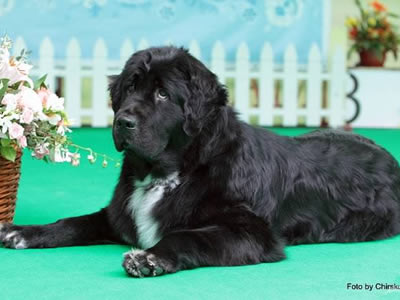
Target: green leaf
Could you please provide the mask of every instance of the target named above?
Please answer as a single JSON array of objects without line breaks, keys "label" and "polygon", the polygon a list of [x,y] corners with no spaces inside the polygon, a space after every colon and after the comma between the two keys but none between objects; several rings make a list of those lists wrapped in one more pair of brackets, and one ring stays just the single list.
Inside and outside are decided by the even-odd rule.
[{"label": "green leaf", "polygon": [[13,90],[18,90],[19,88],[20,82],[17,82],[15,83],[11,86],[9,87]]},{"label": "green leaf", "polygon": [[7,91],[9,79],[5,78],[4,79],[0,79],[0,99],[2,99],[6,92]]},{"label": "green leaf", "polygon": [[20,55],[16,57],[16,60],[19,60],[23,58],[25,54],[25,49],[22,49]]},{"label": "green leaf", "polygon": [[42,87],[43,87],[47,88],[44,82],[45,82],[46,78],[47,78],[47,74],[43,76],[38,79],[34,84],[34,89],[37,90],[41,88]]},{"label": "green leaf", "polygon": [[388,16],[395,18],[400,18],[400,16],[397,14],[391,12],[387,14],[389,15]]},{"label": "green leaf", "polygon": [[0,152],[1,156],[10,161],[14,162],[16,157],[16,151],[13,147],[9,146],[5,146],[7,147],[0,147]]},{"label": "green leaf", "polygon": [[1,139],[0,144],[1,146],[5,147],[10,146],[11,142],[11,140],[9,139]]}]

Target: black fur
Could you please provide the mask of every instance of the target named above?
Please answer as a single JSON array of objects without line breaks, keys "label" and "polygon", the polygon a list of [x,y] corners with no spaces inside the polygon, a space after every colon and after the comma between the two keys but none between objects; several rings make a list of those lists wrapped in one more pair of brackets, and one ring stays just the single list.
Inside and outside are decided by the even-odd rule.
[{"label": "black fur", "polygon": [[152,211],[153,218],[157,221],[160,241],[148,249],[126,254],[122,265],[131,276],[153,276],[206,265],[239,265],[278,261],[284,258],[283,245],[308,243],[368,241],[386,238],[400,233],[400,175],[398,163],[389,153],[369,140],[357,135],[331,130],[319,131],[293,138],[278,136],[264,129],[255,128],[239,121],[227,102],[226,90],[206,67],[184,50],[173,47],[162,47],[139,51],[130,58],[121,74],[113,78],[110,87],[115,118],[113,133],[117,149],[124,152],[124,160],[118,185],[110,205],[95,214],[74,218],[64,219],[52,224],[41,226],[27,226],[5,225],[0,229],[0,239],[6,247],[37,248],[95,244],[109,242],[138,244],[137,229],[127,206],[135,187],[133,183],[151,174],[155,178],[163,178],[178,171],[180,183],[175,189],[166,191]]}]

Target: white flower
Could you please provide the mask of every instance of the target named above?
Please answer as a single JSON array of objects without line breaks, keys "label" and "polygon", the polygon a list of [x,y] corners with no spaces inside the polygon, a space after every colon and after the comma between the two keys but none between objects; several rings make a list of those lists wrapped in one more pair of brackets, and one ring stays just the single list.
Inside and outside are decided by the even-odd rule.
[{"label": "white flower", "polygon": [[54,162],[70,162],[71,160],[70,154],[69,153],[67,149],[64,149],[59,145],[52,149],[51,148],[50,153],[49,156],[50,160]]},{"label": "white flower", "polygon": [[32,65],[30,65],[24,62],[18,62],[17,64],[17,68],[21,74],[28,75],[30,70],[32,69]]},{"label": "white flower", "polygon": [[36,146],[33,153],[32,152],[32,156],[38,159],[42,159],[47,155],[50,153],[49,148],[49,143],[43,143],[45,144],[40,144]]},{"label": "white flower", "polygon": [[57,133],[63,136],[65,135],[66,128],[62,125],[60,125],[59,127],[58,125],[57,132]]},{"label": "white flower", "polygon": [[10,58],[10,54],[9,53],[8,48],[2,48],[4,47],[0,48],[0,71],[3,66],[8,64],[9,65]]},{"label": "white flower", "polygon": [[56,112],[65,110],[64,109],[64,98],[60,98],[55,94],[53,93],[48,96],[45,107],[47,108],[45,109],[51,110]]},{"label": "white flower", "polygon": [[57,125],[61,120],[61,116],[57,114],[54,114],[48,117],[48,122],[52,125]]},{"label": "white flower", "polygon": [[38,113],[37,114],[37,119],[41,121],[48,121],[49,119],[49,117],[41,111]]},{"label": "white flower", "polygon": [[91,164],[94,164],[96,162],[96,158],[91,152],[87,157],[87,158]]},{"label": "white flower", "polygon": [[1,102],[1,104],[6,105],[6,112],[10,112],[15,110],[17,106],[17,96],[13,94],[7,93],[9,94],[5,94]]},{"label": "white flower", "polygon": [[20,87],[20,92],[16,95],[18,98],[18,105],[21,110],[28,108],[30,109],[35,113],[37,113],[42,112],[43,108],[41,100],[36,92],[31,89],[24,86]]},{"label": "white flower", "polygon": [[11,126],[12,125],[11,118],[12,120],[11,116],[0,116],[0,122],[1,132],[4,134],[6,134],[8,130]]},{"label": "white flower", "polygon": [[18,82],[24,81],[29,83],[30,86],[33,87],[33,81],[27,76],[32,66],[23,62],[17,61],[11,57],[7,48],[1,48],[0,55],[0,78],[5,78],[9,79],[8,85],[10,86]]}]

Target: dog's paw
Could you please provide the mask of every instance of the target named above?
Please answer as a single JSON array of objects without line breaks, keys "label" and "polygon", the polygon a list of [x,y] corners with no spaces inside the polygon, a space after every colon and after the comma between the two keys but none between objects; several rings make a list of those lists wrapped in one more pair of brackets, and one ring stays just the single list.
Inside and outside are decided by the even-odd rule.
[{"label": "dog's paw", "polygon": [[10,224],[0,224],[0,243],[4,245],[5,247],[10,248],[19,249],[23,249],[28,248],[27,242],[25,238],[23,236],[21,230],[17,226]]},{"label": "dog's paw", "polygon": [[124,256],[123,266],[125,270],[130,276],[137,277],[144,277],[157,276],[165,274],[174,272],[171,263],[154,255],[143,250],[132,250],[132,251],[125,253]]}]

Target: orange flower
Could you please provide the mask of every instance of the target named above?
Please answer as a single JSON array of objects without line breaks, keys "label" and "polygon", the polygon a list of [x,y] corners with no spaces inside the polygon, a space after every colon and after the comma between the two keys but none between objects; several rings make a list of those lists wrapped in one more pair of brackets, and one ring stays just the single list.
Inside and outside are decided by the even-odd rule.
[{"label": "orange flower", "polygon": [[385,12],[387,11],[387,7],[383,4],[377,0],[374,1],[369,4],[374,8],[375,11],[380,12]]}]

